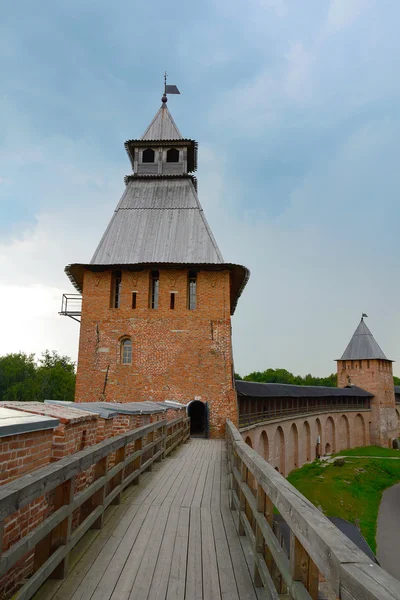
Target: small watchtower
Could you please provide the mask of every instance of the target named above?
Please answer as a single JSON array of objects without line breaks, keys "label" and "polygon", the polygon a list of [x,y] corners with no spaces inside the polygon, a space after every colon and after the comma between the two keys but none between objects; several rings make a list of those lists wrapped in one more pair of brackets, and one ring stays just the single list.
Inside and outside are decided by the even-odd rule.
[{"label": "small watchtower", "polygon": [[350,385],[356,385],[375,395],[371,402],[370,439],[372,444],[384,446],[391,446],[391,440],[397,436],[397,418],[395,408],[394,381],[393,380],[392,361],[388,359],[374,338],[366,324],[363,315],[360,322],[342,356],[337,361],[338,387],[346,387]]},{"label": "small watchtower", "polygon": [[90,263],[68,265],[65,270],[82,297],[81,325],[76,390],[76,402],[105,400],[111,402],[156,401],[177,401],[188,405],[194,432],[219,437],[223,436],[226,417],[238,421],[233,368],[231,332],[231,315],[250,274],[245,267],[225,262],[207,222],[197,194],[197,181],[193,175],[197,167],[197,142],[182,136],[167,107],[167,93],[163,94],[161,106],[141,138],[127,141],[125,146],[134,172],[125,177],[126,188]]}]

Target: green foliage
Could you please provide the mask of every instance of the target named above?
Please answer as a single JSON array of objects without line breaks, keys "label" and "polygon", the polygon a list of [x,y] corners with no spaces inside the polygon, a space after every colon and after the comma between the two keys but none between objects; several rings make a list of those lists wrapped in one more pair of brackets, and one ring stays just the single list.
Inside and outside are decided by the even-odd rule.
[{"label": "green foliage", "polygon": [[[383,491],[400,481],[400,460],[389,459],[394,455],[400,459],[400,452],[373,446],[346,450],[340,453],[344,455],[356,454],[366,456],[359,459],[351,457],[345,459],[345,465],[339,469],[331,463],[327,465],[322,461],[316,461],[290,473],[287,479],[316,506],[321,507],[326,516],[338,516],[354,523],[359,522],[361,530],[372,550],[376,550],[375,538],[378,512]],[[378,455],[382,458],[371,458]]]},{"label": "green foliage", "polygon": [[400,378],[396,376],[393,377],[394,381],[394,385],[396,386],[400,386]]},{"label": "green foliage", "polygon": [[295,375],[285,369],[273,369],[269,368],[263,372],[253,372],[245,376],[243,380],[266,383],[283,383],[296,385],[317,386],[337,387],[337,375],[333,373],[327,377],[315,377],[310,374],[304,375],[306,376]]},{"label": "green foliage", "polygon": [[75,383],[75,365],[68,356],[60,356],[57,352],[46,350],[36,364],[33,356],[22,353],[10,354],[0,357],[0,400],[7,401],[43,401],[47,399],[74,401]]},{"label": "green foliage", "polygon": [[234,373],[234,376],[235,380],[242,380],[242,378],[238,373]]}]

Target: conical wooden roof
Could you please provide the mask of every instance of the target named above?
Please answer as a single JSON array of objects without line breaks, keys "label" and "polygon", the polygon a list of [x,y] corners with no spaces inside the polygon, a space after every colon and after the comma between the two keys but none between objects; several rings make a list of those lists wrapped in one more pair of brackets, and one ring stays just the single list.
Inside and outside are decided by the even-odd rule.
[{"label": "conical wooden roof", "polygon": [[373,359],[388,360],[362,318],[342,356],[340,360],[354,360]]}]

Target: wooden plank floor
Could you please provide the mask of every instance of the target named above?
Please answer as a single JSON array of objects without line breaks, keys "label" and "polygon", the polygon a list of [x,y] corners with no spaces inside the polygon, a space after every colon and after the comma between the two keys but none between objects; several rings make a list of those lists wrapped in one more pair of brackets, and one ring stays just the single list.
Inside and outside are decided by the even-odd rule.
[{"label": "wooden plank floor", "polygon": [[69,575],[63,580],[48,580],[34,597],[39,600],[229,600],[253,600],[266,598],[265,590],[254,587],[251,575],[252,566],[245,538],[239,538],[228,504],[226,459],[224,442],[215,440],[191,439],[189,443],[178,449],[173,455],[155,466],[153,471],[142,476],[140,485],[128,487],[121,504],[108,510],[102,531],[89,531],[71,554]]}]

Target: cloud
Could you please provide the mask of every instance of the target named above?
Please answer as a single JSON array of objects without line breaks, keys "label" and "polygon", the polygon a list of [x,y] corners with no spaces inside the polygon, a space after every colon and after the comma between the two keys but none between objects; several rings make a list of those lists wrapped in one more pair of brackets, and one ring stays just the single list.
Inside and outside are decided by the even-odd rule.
[{"label": "cloud", "polygon": [[[159,106],[159,82],[166,67],[183,94],[170,100],[169,106],[182,133],[199,140],[199,192],[202,205],[225,259],[247,265],[253,273],[233,319],[236,368],[241,372],[280,366],[302,373],[328,374],[348,341],[363,310],[370,315],[369,325],[387,355],[399,361],[400,316],[396,303],[400,290],[396,279],[398,250],[396,224],[399,220],[397,152],[399,84],[395,68],[400,52],[396,23],[400,12],[395,6],[390,15],[384,5],[374,3],[374,15],[359,2],[331,2],[328,9],[318,0],[296,3],[274,0],[190,4],[176,3],[166,15],[161,2],[134,8],[124,0],[116,11],[100,0],[92,12],[73,0],[74,12],[45,2],[41,15],[27,3],[23,20],[11,2],[5,11],[0,38],[4,94],[0,98],[1,139],[0,160],[0,295],[4,325],[0,342],[0,352],[23,350],[39,352],[48,347],[77,358],[78,324],[58,315],[62,291],[74,291],[63,270],[67,263],[89,261],[124,188],[123,177],[130,169],[121,142],[141,134]],[[133,9],[136,35],[130,34]]]},{"label": "cloud", "polygon": [[360,15],[364,7],[365,3],[361,0],[332,0],[328,11],[327,20],[328,26],[331,30],[336,31],[349,27]]}]

